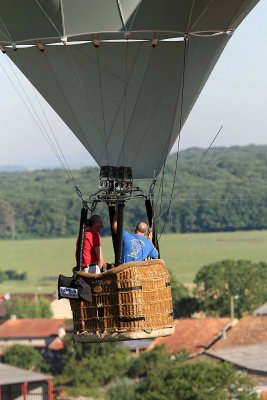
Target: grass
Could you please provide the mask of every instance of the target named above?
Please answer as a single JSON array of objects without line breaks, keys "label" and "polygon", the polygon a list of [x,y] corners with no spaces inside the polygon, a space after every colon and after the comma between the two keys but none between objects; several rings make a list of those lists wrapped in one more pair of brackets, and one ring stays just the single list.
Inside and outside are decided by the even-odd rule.
[{"label": "grass", "polygon": [[[165,261],[167,267],[176,277],[181,282],[188,283],[193,281],[196,273],[201,267],[207,264],[225,259],[248,259],[256,262],[267,261],[267,231],[251,231],[245,232],[190,234],[175,234],[163,235],[160,242],[161,256]],[[26,281],[5,281],[0,284],[0,293],[52,293],[56,291],[57,285],[57,277],[59,273],[64,275],[71,276],[73,266],[75,266],[75,258],[74,258],[76,238],[61,239],[24,240],[16,241],[0,241],[0,270],[13,269],[20,273],[26,271],[28,276]],[[113,261],[114,257],[112,247],[111,238],[105,237],[102,242],[104,257],[105,261]]]},{"label": "grass", "polygon": [[172,271],[178,280],[184,283],[192,282],[198,270],[204,265],[225,259],[246,259],[254,262],[267,261],[267,249],[266,245],[267,237],[267,231],[251,231],[243,232],[229,232],[194,234],[187,234],[163,235],[161,242],[161,257],[164,259],[169,270]]}]

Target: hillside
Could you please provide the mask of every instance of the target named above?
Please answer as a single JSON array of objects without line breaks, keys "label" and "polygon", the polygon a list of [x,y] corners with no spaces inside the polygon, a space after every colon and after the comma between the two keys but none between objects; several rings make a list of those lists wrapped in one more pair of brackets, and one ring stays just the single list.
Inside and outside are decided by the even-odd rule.
[{"label": "hillside", "polygon": [[[240,147],[236,146],[229,148],[215,148],[209,151],[202,161],[203,149],[193,148],[179,152],[177,173],[172,202],[169,213],[167,213],[172,186],[176,160],[175,153],[169,157],[165,168],[163,190],[159,197],[155,196],[157,207],[156,214],[161,215],[159,231],[161,231],[164,218],[167,217],[164,232],[206,232],[267,229],[267,203],[265,186],[267,175],[267,146],[252,146]],[[51,170],[46,169],[27,172],[0,172],[0,238],[70,237],[77,234],[81,202],[77,195],[72,182],[64,170],[59,169]],[[85,198],[96,190],[98,183],[99,168],[85,168],[72,170],[72,174]],[[131,230],[138,220],[145,217],[145,208],[141,199],[126,203],[125,228]],[[96,211],[102,214],[106,223],[103,234],[109,234],[107,208],[105,204],[100,204]],[[150,184],[148,180],[135,182],[147,193]],[[161,176],[158,176],[157,188],[160,186]]]}]

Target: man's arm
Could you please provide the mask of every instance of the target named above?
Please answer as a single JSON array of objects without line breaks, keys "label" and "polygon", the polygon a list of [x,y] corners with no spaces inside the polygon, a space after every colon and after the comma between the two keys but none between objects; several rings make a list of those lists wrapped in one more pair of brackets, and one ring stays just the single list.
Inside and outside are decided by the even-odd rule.
[{"label": "man's arm", "polygon": [[94,247],[97,259],[97,264],[99,267],[101,271],[104,263],[104,261],[102,253],[102,248],[101,246],[97,246],[95,247]]},{"label": "man's arm", "polygon": [[153,246],[153,250],[150,252],[149,257],[153,259],[154,259],[158,258],[159,254],[157,250],[152,241],[153,237],[153,235],[152,230],[150,230],[148,235],[147,237],[149,241],[150,241]]},{"label": "man's arm", "polygon": [[157,249],[154,247],[152,251],[149,255],[149,257],[153,259],[157,259],[159,255]]},{"label": "man's arm", "polygon": [[151,229],[149,229],[149,232],[147,236],[148,240],[153,244],[152,240],[153,238],[153,234]]}]

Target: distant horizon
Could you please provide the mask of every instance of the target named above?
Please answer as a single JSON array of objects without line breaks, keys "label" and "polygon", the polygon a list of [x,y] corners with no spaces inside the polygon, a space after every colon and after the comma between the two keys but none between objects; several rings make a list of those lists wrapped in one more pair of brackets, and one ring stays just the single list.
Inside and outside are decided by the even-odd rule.
[{"label": "distant horizon", "polygon": [[[7,164],[9,163],[0,164],[0,172],[28,172],[37,170],[54,169],[63,169],[62,165],[54,159],[54,156],[49,159],[45,158],[44,160],[40,160],[40,165],[36,165],[27,164],[29,165],[21,164]],[[93,168],[93,167],[97,168],[99,167],[95,161],[88,155],[89,161],[86,163],[85,157],[66,155],[65,157],[67,162],[70,169],[79,169],[88,167]],[[209,154],[213,149],[225,149],[238,148],[261,147],[266,147],[267,149],[267,144],[246,144],[247,145],[214,146],[209,150]],[[194,149],[203,150],[203,151],[207,149],[206,147],[194,146],[189,146],[191,147],[184,148],[179,151],[181,153]],[[168,157],[176,153],[176,150],[172,150],[168,156]]]}]

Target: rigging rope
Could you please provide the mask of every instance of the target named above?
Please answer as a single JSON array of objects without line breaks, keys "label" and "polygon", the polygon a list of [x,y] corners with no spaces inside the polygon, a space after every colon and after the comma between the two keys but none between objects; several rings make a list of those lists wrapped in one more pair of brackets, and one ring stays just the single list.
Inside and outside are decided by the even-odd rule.
[{"label": "rigging rope", "polygon": [[[61,36],[61,32],[59,31],[57,27],[53,21],[49,16],[42,6],[40,4],[38,0],[34,0],[35,2],[39,7],[44,15],[56,31],[58,34],[60,38]],[[63,16],[62,19],[63,21]]]},{"label": "rigging rope", "polygon": [[[229,108],[228,112],[223,120],[223,122],[215,135],[207,149],[203,152],[201,157],[195,166],[193,170],[189,175],[189,176],[181,186],[180,189],[186,187],[189,183],[193,175],[194,171],[195,171],[206,156],[224,127],[224,126],[229,120],[235,111],[242,96],[247,87],[247,86],[251,79],[254,75],[256,70],[256,68],[261,60],[265,51],[267,47],[267,43],[266,41],[260,50],[259,54],[255,62],[251,68],[243,84],[243,86],[238,95],[233,101]],[[162,213],[163,215],[166,211],[166,210]],[[239,199],[234,199],[237,200]]]},{"label": "rigging rope", "polygon": [[[78,187],[77,183],[71,172],[69,167],[58,142],[55,138],[59,151],[57,149],[49,135],[33,104],[30,99],[26,91],[18,77],[11,63],[7,57],[8,63],[21,89],[29,104],[29,106],[7,72],[1,62],[0,64],[2,69],[5,74],[15,90],[28,111],[33,120],[56,157],[69,178],[73,181],[74,187],[79,197],[84,201],[81,192]],[[45,114],[37,96],[36,97],[41,108],[43,113]],[[49,125],[51,130],[55,139],[54,133],[50,124]],[[31,85],[34,91],[36,89]],[[45,117],[48,122],[47,116],[45,116]],[[61,159],[60,152],[62,156]]]},{"label": "rigging rope", "polygon": [[[188,44],[188,36],[189,35],[185,34],[184,39],[184,54],[182,74],[181,81],[180,83],[176,101],[176,105],[169,136],[168,145],[164,162],[163,167],[162,175],[159,189],[156,203],[155,212],[157,208],[159,196],[161,191],[160,209],[159,214],[161,214],[162,203],[165,171],[167,156],[169,152],[168,150],[170,145],[171,134],[174,126],[176,114],[177,106],[179,99],[180,93],[181,91],[181,103],[179,123],[179,130],[177,146],[178,145],[176,160],[175,171],[174,175],[171,196],[167,210],[170,208],[172,200],[176,178],[178,163],[179,152],[180,142],[180,134],[182,125],[183,109],[184,95],[185,73],[186,62],[187,58]],[[167,217],[169,212],[167,212],[163,225],[158,241],[159,241],[162,235],[166,222]]]},{"label": "rigging rope", "polygon": [[[107,138],[107,144],[110,139],[112,135],[115,124],[116,123],[119,112],[122,106],[123,101],[125,97],[125,90],[128,88],[124,86],[124,89],[122,94],[121,99],[117,108],[117,110],[114,116],[114,121],[113,119],[112,125],[110,129],[110,132]],[[140,51],[141,47],[141,43],[140,43],[137,51],[136,54],[134,61],[133,60],[131,71],[130,71],[127,85],[127,87],[129,83],[132,76],[133,70],[134,72],[134,67],[138,58]],[[102,160],[104,154],[104,150],[103,150],[100,157],[100,160]],[[119,157],[120,159],[122,150],[122,148]],[[112,73],[110,71],[106,71],[110,74]],[[125,136],[126,139],[127,135],[127,133]],[[116,78],[118,79],[117,75]]]},{"label": "rigging rope", "polygon": [[[181,185],[181,189],[188,185],[193,175],[193,173],[206,156],[211,148],[224,127],[224,126],[229,120],[233,114],[236,109],[241,98],[248,84],[255,73],[256,68],[262,59],[264,53],[267,47],[267,42],[265,42],[261,48],[258,56],[255,62],[251,68],[245,80],[242,88],[239,94],[236,98],[232,103],[230,107],[228,112],[223,120],[223,122],[218,130],[215,135],[207,149],[204,151],[200,159],[195,166],[193,170],[189,175],[185,182]],[[160,239],[164,229],[169,210],[169,206],[164,210],[161,214],[161,206],[160,209],[159,216],[155,219],[158,220],[166,213],[166,215],[163,228],[160,235],[159,239]],[[180,137],[180,132],[178,138],[178,149],[176,159],[175,176],[176,178],[178,158]],[[171,203],[174,189],[175,179],[173,179],[172,193],[171,197],[169,201],[169,205]],[[161,203],[162,205],[163,189],[163,185],[162,183]],[[163,168],[163,181],[164,179],[164,171],[166,164],[165,162]],[[242,200],[238,198],[234,200]],[[223,198],[221,201],[225,201]],[[157,200],[158,203],[158,197]]]},{"label": "rigging rope", "polygon": [[101,99],[102,115],[104,128],[105,144],[105,149],[107,156],[107,163],[109,166],[109,154],[107,144],[107,136],[105,119],[104,110],[103,92],[102,88],[101,73],[100,67],[99,52],[99,47],[96,48],[97,60],[98,73],[100,92]]},{"label": "rigging rope", "polygon": [[[66,161],[62,151],[59,145],[48,121],[45,115],[45,117],[47,122],[53,135],[59,151],[57,149],[53,142],[49,136],[47,131],[32,104],[25,91],[19,82],[23,92],[27,99],[33,110],[33,114],[25,100],[19,92],[7,73],[1,64],[2,68],[18,94],[24,104],[28,110],[31,116],[59,161],[63,168],[67,173],[69,177],[73,180],[75,189],[76,189],[78,196],[82,198],[82,195],[78,188],[78,187]],[[197,165],[204,159],[210,149],[220,133],[223,128],[224,124],[222,124],[220,128],[216,134],[213,140],[208,148],[203,154],[200,160]],[[167,155],[166,157],[163,166],[162,185],[159,187],[162,187],[161,198],[161,203],[162,205],[163,191],[163,186],[164,174],[166,163]],[[126,81],[124,97],[125,98],[124,117],[124,133],[125,131],[125,118],[126,100],[127,78],[127,72],[126,75]],[[176,179],[177,167],[179,150],[180,134],[179,130],[178,143],[178,148],[176,161],[175,174]],[[12,38],[7,28],[1,18],[1,21],[3,25],[12,42],[13,42]],[[232,111],[231,109],[227,119],[229,119],[234,111],[236,104],[234,104]],[[256,66],[259,62],[261,57],[259,58],[253,67],[251,74],[252,75]],[[175,183],[175,179],[174,178],[171,197],[170,202],[171,202]],[[135,18],[140,6],[141,2],[140,1],[136,10],[134,17]],[[72,61],[79,79],[79,73],[73,60]],[[213,0],[211,0],[206,8],[203,12],[206,12],[207,8],[212,4]],[[39,4],[38,0],[35,1],[44,13],[43,9]],[[189,18],[188,27],[192,14],[192,9]],[[18,81],[19,80],[15,72],[12,67],[11,67]],[[189,183],[190,176],[185,183],[185,185]],[[194,6],[195,0],[192,0],[192,7]],[[45,13],[47,18],[50,20],[49,16]],[[56,26],[53,24],[55,29],[58,31]],[[180,117],[180,123],[182,116],[182,111]],[[82,83],[80,78],[79,80],[82,87]],[[170,142],[170,138],[169,136],[168,147]],[[42,107],[37,97],[40,107]],[[158,202],[158,198],[156,206],[157,208]],[[239,99],[237,99],[236,102],[237,104]],[[266,42],[264,45],[266,49]],[[126,64],[126,71],[127,69],[127,62]],[[105,137],[106,143],[107,145],[107,140]],[[197,20],[194,25],[199,21]],[[43,114],[44,112],[43,108],[42,110]],[[128,132],[127,132],[125,136],[126,137]],[[131,27],[133,23],[132,20]],[[247,82],[250,80],[248,78]],[[169,209],[171,203],[169,204]],[[199,18],[203,16],[201,15]],[[105,136],[106,138],[106,131]],[[184,79],[184,73],[183,76]],[[124,141],[123,144],[124,147]]]},{"label": "rigging rope", "polygon": [[[79,85],[84,95],[84,97],[88,105],[97,129],[100,135],[103,136],[101,131],[97,123],[97,120],[92,108],[92,106],[89,101],[87,97],[86,92],[79,73],[76,63],[75,63],[68,46],[64,46],[70,59],[71,60],[74,71],[78,79]],[[75,113],[72,105],[67,97],[61,84],[50,63],[47,58],[47,62],[48,62],[56,80],[57,80],[58,84],[60,87],[65,97],[67,102],[70,107],[77,122],[80,127],[80,131],[87,144],[87,145],[90,150],[90,152],[94,158],[96,158],[92,149],[89,141],[87,137],[84,132],[83,128]]]},{"label": "rigging rope", "polygon": [[[168,83],[168,81],[166,78],[165,85],[163,85],[157,101],[151,113],[151,115],[148,121],[146,129],[143,135],[142,140],[139,145],[137,149],[133,158],[132,164],[132,166],[135,161],[138,155],[139,151],[143,144],[143,142],[149,131],[150,126],[151,122],[152,122],[161,100],[162,100],[163,95]],[[151,60],[153,51],[153,46],[152,48],[147,66],[147,71]],[[143,80],[144,80],[146,75],[145,73]],[[170,139],[170,135],[168,141],[169,144]],[[167,143],[166,147],[169,147]],[[179,91],[178,94],[177,96],[179,96]]]},{"label": "rigging rope", "polygon": [[[126,118],[127,100],[127,96],[128,78],[128,49],[129,43],[127,38],[126,40],[126,48],[125,67],[125,80],[124,99],[124,105],[123,124],[123,134],[122,153],[122,165],[124,165],[125,147],[126,129]],[[118,162],[119,164],[119,159]]]},{"label": "rigging rope", "polygon": [[[54,131],[47,116],[41,103],[37,94],[37,92],[34,86],[32,84],[33,91],[34,93],[41,110],[49,128],[56,144],[58,148],[60,154],[65,165],[70,178],[72,179],[75,184],[76,184],[76,182],[71,172],[70,168],[66,159],[59,143],[57,139]],[[56,148],[55,146],[55,149],[57,152]],[[42,126],[44,126],[43,123]]]},{"label": "rigging rope", "polygon": [[[138,94],[137,94],[135,103],[132,109],[132,111],[127,128],[127,129],[124,136],[124,141],[126,141],[127,137],[128,137],[130,125],[137,105],[138,104],[139,96],[141,92],[143,83],[147,75],[150,64],[153,49],[151,46],[151,51],[145,69],[139,88]],[[141,43],[140,42],[138,52],[136,56],[136,58],[134,62],[133,67],[136,61],[140,51],[141,47]],[[131,166],[131,168],[136,158],[136,154],[135,157],[133,159]],[[127,87],[130,80],[132,73],[129,75],[129,79],[127,85]],[[120,158],[123,150],[123,146],[120,152],[120,156],[119,156]],[[132,67],[132,72],[133,70],[133,68]]]}]

